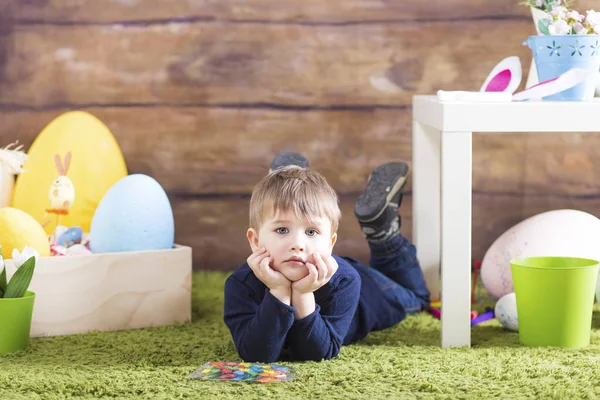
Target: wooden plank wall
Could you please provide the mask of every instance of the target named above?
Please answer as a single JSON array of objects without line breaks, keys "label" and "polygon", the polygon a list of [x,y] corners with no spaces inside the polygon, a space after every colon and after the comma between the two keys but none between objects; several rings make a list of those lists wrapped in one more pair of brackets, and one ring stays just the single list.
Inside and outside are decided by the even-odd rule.
[{"label": "wooden plank wall", "polygon": [[[411,163],[411,96],[443,89],[478,90],[491,68],[505,56],[519,55],[526,74],[531,57],[528,49],[521,44],[534,30],[528,10],[511,0],[432,0],[356,0],[334,1],[310,0],[172,0],[0,0],[0,146],[18,140],[28,146],[47,123],[64,111],[83,108],[105,121],[122,147],[130,172],[154,176],[169,193],[176,216],[176,242],[193,246],[195,268],[232,270],[250,253],[245,237],[248,217],[247,208],[252,187],[266,171],[273,156],[282,149],[306,153],[313,167],[322,171],[340,195],[343,215],[336,252],[368,261],[368,250],[352,214],[353,204],[371,169],[383,162],[400,159]],[[493,240],[512,225],[531,215],[556,208],[575,208],[599,215],[600,140],[589,134],[565,135],[488,134],[474,136],[473,257],[480,259]],[[380,93],[369,85],[369,75],[392,67],[404,91],[394,94]],[[411,182],[402,209],[404,233],[411,238]],[[576,2],[580,12],[593,7],[594,0]]]}]

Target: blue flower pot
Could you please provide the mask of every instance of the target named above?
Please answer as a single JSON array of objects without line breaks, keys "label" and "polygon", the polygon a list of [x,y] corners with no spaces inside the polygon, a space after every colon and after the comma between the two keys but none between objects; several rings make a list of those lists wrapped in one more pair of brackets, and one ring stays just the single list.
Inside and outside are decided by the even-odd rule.
[{"label": "blue flower pot", "polygon": [[[537,69],[539,82],[555,78],[573,68],[580,68],[592,70],[596,72],[600,71],[600,35],[548,35],[546,36],[529,36],[527,43],[533,54]],[[593,100],[597,78],[595,73],[584,81],[572,88],[550,96],[544,97],[544,100],[565,101]]]}]

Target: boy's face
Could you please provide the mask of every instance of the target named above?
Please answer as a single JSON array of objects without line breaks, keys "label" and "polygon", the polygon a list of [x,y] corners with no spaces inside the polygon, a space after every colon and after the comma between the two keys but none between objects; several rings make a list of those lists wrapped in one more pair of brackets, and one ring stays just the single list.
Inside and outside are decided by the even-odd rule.
[{"label": "boy's face", "polygon": [[330,255],[337,238],[337,234],[331,234],[331,221],[326,217],[316,217],[309,221],[300,220],[292,211],[283,212],[278,210],[274,215],[268,216],[263,222],[258,232],[251,228],[248,232],[248,238],[253,251],[264,246],[269,253],[272,259],[270,266],[292,282],[298,281],[307,275],[308,271],[305,265],[306,262],[315,263],[313,256],[315,252],[325,255]]}]

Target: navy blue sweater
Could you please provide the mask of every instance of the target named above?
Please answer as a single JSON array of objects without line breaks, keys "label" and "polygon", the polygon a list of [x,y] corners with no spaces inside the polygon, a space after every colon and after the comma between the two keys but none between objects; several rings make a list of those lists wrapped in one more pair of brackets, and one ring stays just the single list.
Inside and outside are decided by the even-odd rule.
[{"label": "navy blue sweater", "polygon": [[292,360],[314,360],[331,359],[339,353],[341,346],[349,344],[366,336],[370,331],[382,329],[392,326],[402,320],[406,315],[402,307],[390,304],[370,276],[353,267],[354,260],[333,255],[339,266],[337,271],[327,284],[315,292],[316,309],[313,313],[300,320],[294,320],[295,308],[281,302],[270,293],[268,288],[257,278],[247,264],[242,265],[226,280],[225,293],[224,321],[230,330],[236,348],[242,359],[251,362],[272,362],[280,359],[283,349],[288,350]]}]

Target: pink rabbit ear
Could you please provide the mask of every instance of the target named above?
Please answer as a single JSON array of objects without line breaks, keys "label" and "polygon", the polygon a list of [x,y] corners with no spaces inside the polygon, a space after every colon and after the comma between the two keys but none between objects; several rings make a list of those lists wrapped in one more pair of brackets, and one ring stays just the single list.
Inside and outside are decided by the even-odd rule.
[{"label": "pink rabbit ear", "polygon": [[71,159],[71,153],[70,151],[66,153],[65,158],[63,175],[66,175],[68,171],[70,165]]},{"label": "pink rabbit ear", "polygon": [[504,59],[494,67],[486,79],[480,90],[482,92],[507,92],[514,93],[521,83],[522,77],[522,70],[520,60],[518,56],[513,56]]},{"label": "pink rabbit ear", "polygon": [[55,156],[55,163],[58,171],[60,175],[64,175],[63,167],[61,162],[60,157],[57,153]]},{"label": "pink rabbit ear", "polygon": [[505,69],[499,73],[494,76],[486,86],[484,91],[489,92],[502,92],[506,90],[510,83],[512,77],[511,70]]}]

